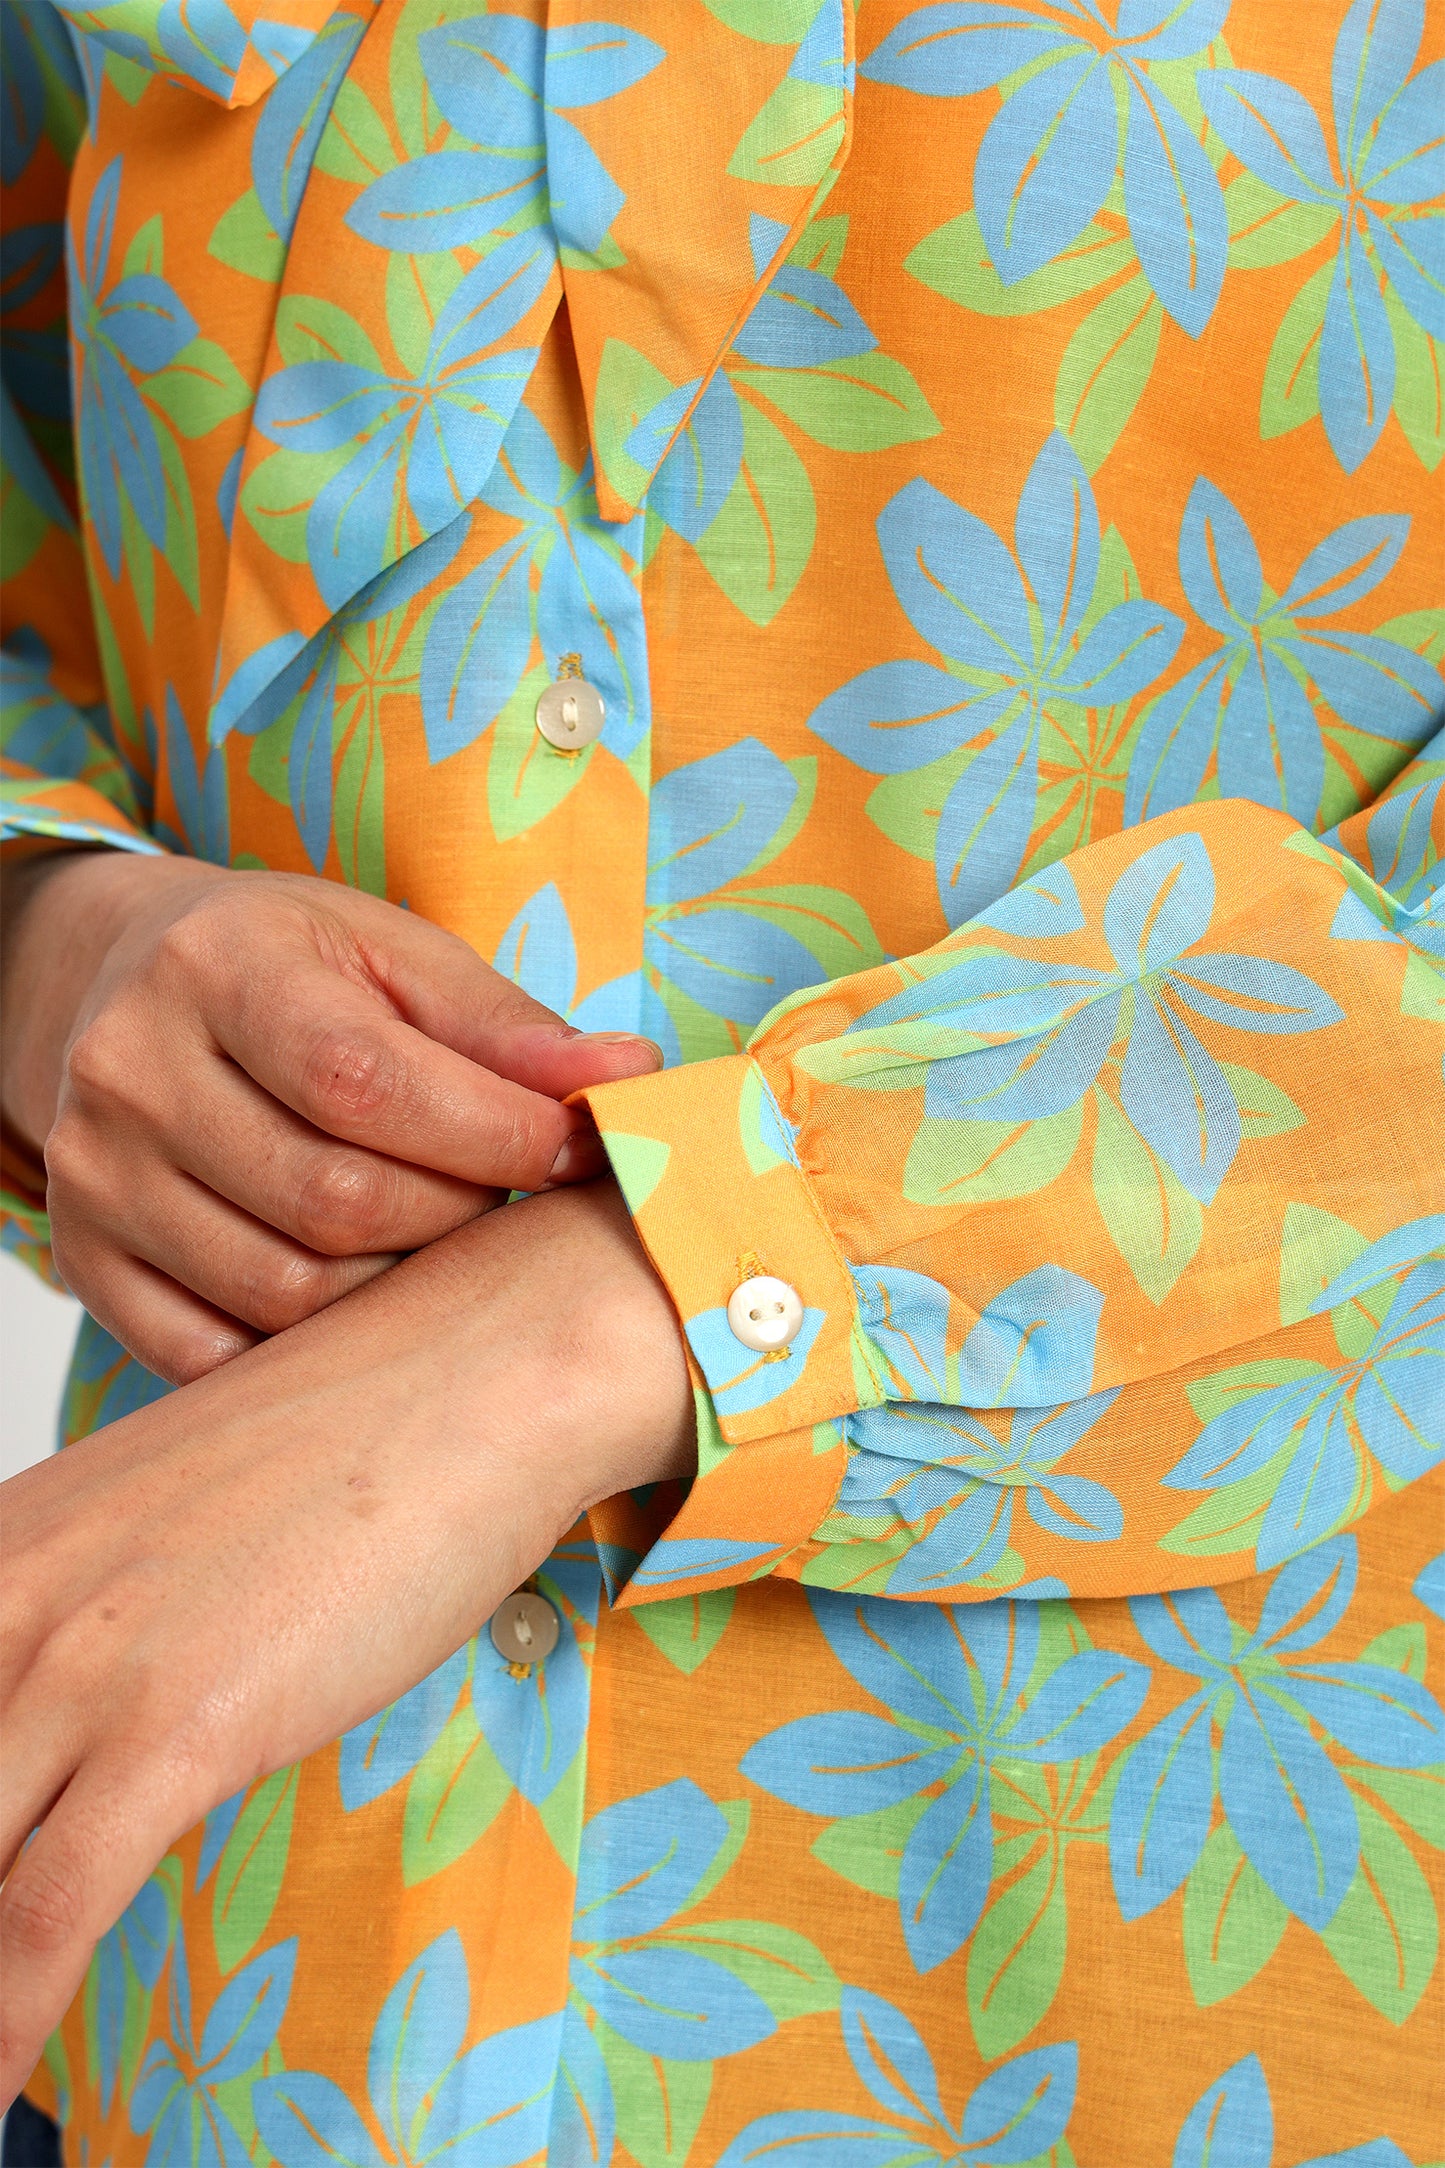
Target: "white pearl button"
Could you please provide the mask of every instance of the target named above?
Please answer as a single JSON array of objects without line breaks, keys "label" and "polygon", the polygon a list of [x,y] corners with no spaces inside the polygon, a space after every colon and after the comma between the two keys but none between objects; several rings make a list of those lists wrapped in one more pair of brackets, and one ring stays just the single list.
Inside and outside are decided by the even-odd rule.
[{"label": "white pearl button", "polygon": [[490,1623],[491,1638],[499,1654],[506,1662],[530,1664],[544,1660],[557,1645],[560,1629],[557,1611],[545,1598],[522,1588],[506,1598],[493,1614]]},{"label": "white pearl button", "polygon": [[535,717],[537,729],[546,742],[559,751],[574,751],[585,748],[600,736],[605,722],[605,704],[601,695],[591,683],[581,678],[562,678],[545,687],[537,702]]},{"label": "white pearl button", "polygon": [[727,1305],[728,1323],[734,1335],[747,1347],[761,1353],[770,1353],[789,1346],[803,1324],[804,1306],[795,1288],[773,1276],[758,1275],[742,1282],[734,1291]]}]

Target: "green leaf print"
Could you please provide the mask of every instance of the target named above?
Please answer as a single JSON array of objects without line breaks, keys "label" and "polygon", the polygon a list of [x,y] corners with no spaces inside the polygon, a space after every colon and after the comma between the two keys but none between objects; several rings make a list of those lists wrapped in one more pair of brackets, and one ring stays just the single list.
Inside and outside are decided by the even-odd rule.
[{"label": "green leaf print", "polygon": [[989,258],[975,211],[970,211],[945,223],[916,245],[903,266],[919,282],[969,311],[995,317],[1025,316],[1069,302],[1137,263],[1131,243],[1112,227],[1097,219],[1050,263],[1005,287]]},{"label": "green leaf print", "polygon": [[657,1935],[653,1944],[698,1954],[721,1965],[759,1996],[779,2022],[837,2008],[842,1987],[836,1972],[816,1946],[800,1933],[771,1921],[744,1919],[690,1924],[686,1929]]},{"label": "green leaf print", "polygon": [[385,374],[380,354],[367,331],[349,312],[334,303],[315,296],[292,294],[282,297],[276,313],[275,335],[280,358],[288,367],[317,360],[348,362],[377,375]]},{"label": "green leaf print", "polygon": [[935,857],[937,829],[944,805],[955,783],[974,755],[967,749],[961,749],[917,769],[884,778],[870,794],[866,808],[869,817],[885,836],[907,852],[932,866]]},{"label": "green leaf print", "polygon": [[471,1699],[465,1700],[412,1774],[407,1790],[402,1839],[402,1871],[407,1888],[436,1875],[459,1858],[486,1832],[512,1791],[511,1783],[481,1732]]},{"label": "green leaf print", "polygon": [[929,1803],[922,1795],[866,1815],[836,1820],[819,1834],[810,1847],[815,1858],[851,1883],[892,1902],[897,1900],[902,1855],[913,1829]]},{"label": "green leaf print", "polygon": [[1076,329],[1061,360],[1055,387],[1054,410],[1056,425],[1068,437],[1087,474],[1094,475],[1128,423],[1150,378],[1159,345],[1164,311],[1141,273],[1103,298]]},{"label": "green leaf print", "polygon": [[162,215],[157,212],[138,228],[125,252],[121,274],[127,278],[140,274],[147,274],[159,277],[163,275],[164,244]]},{"label": "green leaf print", "polygon": [[1049,2009],[1062,1979],[1066,1951],[1067,1923],[1063,1868],[1064,1846],[1057,1839],[1047,1840],[1039,1857],[1035,1838],[1025,1836],[995,1846],[993,1894],[970,1944],[967,1972],[968,2011],[980,2054],[991,2059],[1012,2049],[1032,2031]]},{"label": "green leaf print", "polygon": [[603,2021],[596,2021],[595,2036],[605,2062],[613,2094],[618,2139],[641,2168],[684,2168],[710,2097],[713,2066],[708,2062],[678,2062],[654,2056],[626,2041]]},{"label": "green leaf print", "polygon": [[1287,1326],[1305,1319],[1324,1288],[1368,1246],[1367,1238],[1342,1219],[1320,1207],[1293,1203],[1286,1208],[1280,1246],[1280,1323]]},{"label": "green leaf print", "polygon": [[847,452],[875,451],[939,435],[941,426],[915,379],[904,365],[886,354],[874,351],[807,368],[737,367],[731,371],[735,381],[769,400],[811,439],[829,449]]},{"label": "green leaf print", "polygon": [[678,1669],[690,1676],[707,1660],[727,1627],[734,1605],[736,1592],[732,1587],[640,1606],[631,1615],[662,1655]]},{"label": "green leaf print", "polygon": [[753,624],[767,626],[792,595],[812,553],[816,528],[815,500],[806,468],[781,430],[747,400],[740,402],[743,432],[743,456],[737,478],[713,520],[695,544],[698,556],[722,592]]},{"label": "green leaf print", "polygon": [[1237,1064],[1221,1061],[1219,1065],[1228,1082],[1239,1112],[1244,1140],[1265,1138],[1287,1133],[1304,1125],[1304,1113],[1282,1088],[1252,1070]]},{"label": "green leaf print", "polygon": [[915,1204],[956,1208],[959,1203],[990,1203],[1036,1193],[1059,1177],[1072,1159],[1082,1131],[1083,1100],[1059,1113],[1030,1122],[953,1121],[924,1118],[919,1124],[905,1169],[904,1196]]},{"label": "green leaf print", "polygon": [[1391,1771],[1371,1765],[1346,1765],[1344,1773],[1355,1790],[1363,1786],[1387,1806],[1395,1817],[1433,1849],[1445,1851],[1445,1764],[1438,1764],[1421,1771]]},{"label": "green leaf print", "polygon": [[160,406],[181,434],[189,438],[201,437],[251,404],[252,391],[224,347],[200,336],[183,348],[170,365],[147,379],[145,390],[147,399]]},{"label": "green leaf print", "polygon": [[1396,364],[1394,411],[1410,444],[1426,469],[1433,474],[1445,452],[1445,342],[1430,336],[1401,305],[1392,286],[1386,286],[1385,305],[1395,346]]},{"label": "green leaf print", "polygon": [[594,392],[594,431],[598,462],[620,496],[631,505],[640,504],[652,479],[647,469],[625,451],[626,442],[639,423],[675,389],[666,376],[640,352],[623,341],[609,338],[602,349]]},{"label": "green leaf print", "polygon": [[346,444],[331,452],[301,453],[278,449],[255,466],[242,484],[239,501],[242,513],[269,550],[289,563],[308,564],[307,523],[312,502],[326,482],[343,468],[351,454],[351,447]]},{"label": "green leaf print", "polygon": [[1431,1890],[1411,1851],[1385,1819],[1366,1803],[1356,1800],[1360,1826],[1360,1864],[1349,1891],[1321,1937],[1341,1971],[1392,2024],[1401,2025],[1416,2007],[1434,1970],[1438,1948],[1438,1922]]},{"label": "green leaf print", "polygon": [[818,0],[704,0],[709,12],[731,30],[756,42],[791,45],[800,43],[818,9]]},{"label": "green leaf print", "polygon": [[337,180],[367,185],[400,161],[384,123],[366,93],[352,77],[345,78],[339,88],[314,158],[315,169]]},{"label": "green leaf print", "polygon": [[436,321],[464,274],[455,256],[450,251],[426,254],[397,251],[387,257],[385,302],[388,331],[402,368],[416,378],[425,375],[428,351]]},{"label": "green leaf print", "polygon": [[363,713],[354,721],[346,738],[335,780],[333,824],[343,880],[350,886],[381,897],[386,896],[384,812],[384,735],[373,713]]},{"label": "green leaf print", "polygon": [[1111,1238],[1144,1294],[1156,1305],[1162,1304],[1198,1250],[1203,1231],[1203,1208],[1163,1161],[1159,1160],[1106,1092],[1095,1090],[1098,1117],[1093,1160],[1094,1197]]},{"label": "green leaf print", "polygon": [[1289,1917],[1287,1908],[1267,1886],[1243,1852],[1227,1821],[1214,1828],[1185,1884],[1183,1911],[1184,1954],[1195,2002],[1205,2008],[1222,2001],[1249,1983],[1269,1960],[1281,1940]]},{"label": "green leaf print", "polygon": [[267,1929],[283,1881],[289,1853],[300,1768],[292,1767],[267,1778],[249,1794],[217,1865],[212,1921],[217,1963],[222,1974],[230,1972],[248,1956]]},{"label": "green leaf print", "polygon": [[545,664],[538,664],[524,676],[492,726],[487,775],[488,808],[496,840],[505,842],[533,828],[560,805],[581,780],[598,749],[595,744],[576,754],[560,753],[546,744],[535,727],[535,705],[550,676]]},{"label": "green leaf print", "polygon": [[1335,205],[1301,203],[1284,196],[1246,170],[1223,191],[1229,232],[1228,264],[1231,269],[1265,268],[1290,261],[1311,249],[1331,231],[1339,218]]},{"label": "green leaf print", "polygon": [[209,254],[227,267],[270,285],[280,281],[286,257],[286,246],[272,226],[253,187],[225,210],[213,229],[207,245]]},{"label": "green leaf print", "polygon": [[1306,282],[1284,315],[1271,347],[1261,393],[1260,428],[1262,438],[1271,439],[1303,426],[1319,413],[1319,351],[1328,297],[1335,267],[1332,261],[1321,265]]},{"label": "green leaf print", "polygon": [[826,277],[835,277],[840,266],[846,242],[849,223],[847,214],[812,218],[789,252],[788,261],[803,268],[813,270]]},{"label": "green leaf print", "polygon": [[820,979],[833,979],[882,964],[884,954],[862,904],[842,890],[806,884],[788,886],[728,889],[724,893],[730,906],[778,927],[790,934],[818,960]]},{"label": "green leaf print", "polygon": [[823,180],[844,138],[844,99],[839,85],[810,82],[786,75],[745,130],[726,169],[732,179],[790,187],[807,186]]}]

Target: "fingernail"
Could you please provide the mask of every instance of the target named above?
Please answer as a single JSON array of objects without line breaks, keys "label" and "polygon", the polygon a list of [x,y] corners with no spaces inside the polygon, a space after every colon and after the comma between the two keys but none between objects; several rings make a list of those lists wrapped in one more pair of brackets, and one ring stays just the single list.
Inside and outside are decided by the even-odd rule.
[{"label": "fingernail", "polygon": [[655,1042],[643,1035],[624,1032],[593,1032],[584,1035],[588,1040],[599,1045],[625,1045],[648,1049],[652,1056],[654,1069],[661,1070],[665,1065],[665,1056],[661,1047]]},{"label": "fingernail", "polygon": [[549,1172],[547,1184],[552,1185],[586,1179],[601,1173],[607,1165],[606,1153],[595,1130],[589,1127],[576,1130],[564,1141]]}]

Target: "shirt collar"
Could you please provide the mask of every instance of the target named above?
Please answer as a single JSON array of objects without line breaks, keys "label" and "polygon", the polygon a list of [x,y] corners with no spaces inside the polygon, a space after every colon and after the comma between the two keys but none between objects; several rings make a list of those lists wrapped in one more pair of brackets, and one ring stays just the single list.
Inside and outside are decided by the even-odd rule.
[{"label": "shirt collar", "polygon": [[90,0],[55,0],[61,16],[106,51],[194,89],[224,106],[235,108],[254,104],[300,56],[336,10],[339,0]]}]

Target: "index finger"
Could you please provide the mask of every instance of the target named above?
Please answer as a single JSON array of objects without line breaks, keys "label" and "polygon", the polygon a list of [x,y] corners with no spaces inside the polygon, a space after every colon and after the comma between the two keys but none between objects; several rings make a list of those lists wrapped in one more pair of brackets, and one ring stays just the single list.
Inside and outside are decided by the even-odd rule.
[{"label": "index finger", "polygon": [[481,1186],[533,1190],[548,1180],[569,1137],[591,1134],[586,1115],[490,1072],[398,1018],[343,977],[321,965],[298,961],[283,976],[204,1017],[219,1047],[272,1096],[330,1135]]}]

